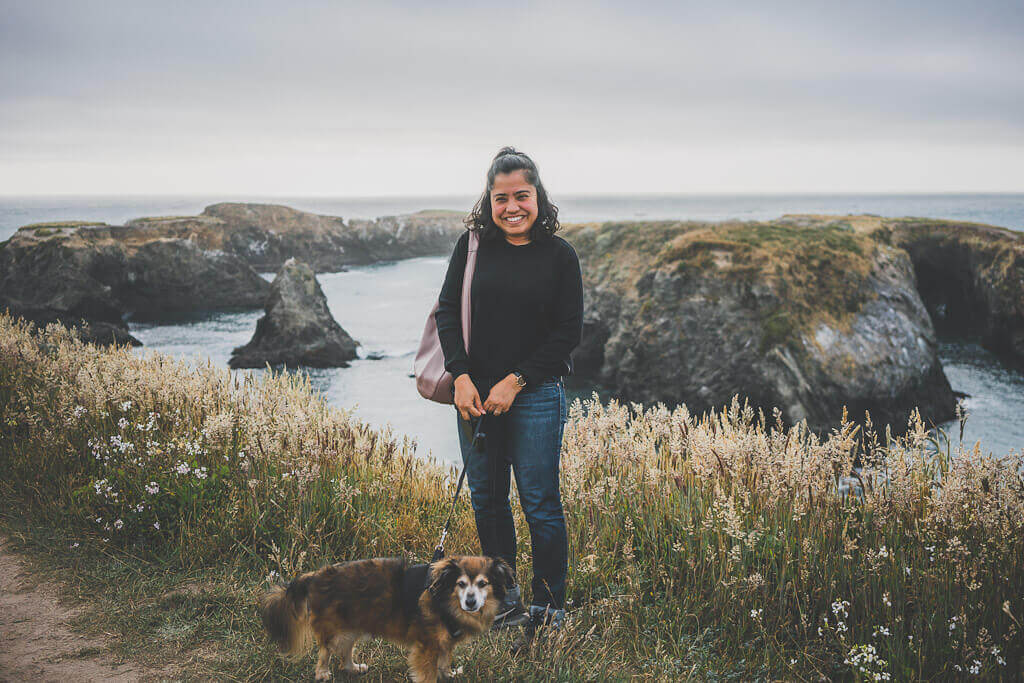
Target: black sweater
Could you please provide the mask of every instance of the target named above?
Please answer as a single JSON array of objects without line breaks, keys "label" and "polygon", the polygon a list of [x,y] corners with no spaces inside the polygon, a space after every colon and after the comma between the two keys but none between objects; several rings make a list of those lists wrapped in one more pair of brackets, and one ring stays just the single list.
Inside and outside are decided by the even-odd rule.
[{"label": "black sweater", "polygon": [[570,353],[580,342],[583,316],[582,278],[578,258],[572,246],[557,235],[518,246],[508,243],[504,238],[481,240],[471,290],[471,323],[470,350],[468,357],[464,347],[460,314],[462,285],[467,255],[469,231],[458,240],[449,264],[435,316],[447,371],[455,377],[468,372],[475,385],[492,384],[518,369],[529,386],[549,377],[569,374],[572,368]]}]

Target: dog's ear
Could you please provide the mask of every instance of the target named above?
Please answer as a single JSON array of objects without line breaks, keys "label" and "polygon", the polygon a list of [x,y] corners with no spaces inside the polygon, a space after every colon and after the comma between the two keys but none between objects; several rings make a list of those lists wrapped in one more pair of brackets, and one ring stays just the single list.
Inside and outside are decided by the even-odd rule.
[{"label": "dog's ear", "polygon": [[452,591],[462,571],[461,567],[457,563],[454,557],[439,560],[430,565],[430,572],[431,580],[429,588],[431,595],[435,597],[442,596]]},{"label": "dog's ear", "polygon": [[502,600],[507,589],[515,584],[515,577],[511,568],[502,558],[492,558],[488,573],[488,578],[493,586],[495,587],[495,591]]}]

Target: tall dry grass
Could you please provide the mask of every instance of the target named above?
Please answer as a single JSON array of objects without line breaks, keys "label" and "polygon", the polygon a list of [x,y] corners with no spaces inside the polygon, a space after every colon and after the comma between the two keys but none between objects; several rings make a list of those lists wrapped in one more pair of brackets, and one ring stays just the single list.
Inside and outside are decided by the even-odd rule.
[{"label": "tall dry grass", "polygon": [[[570,624],[538,662],[570,678],[677,678],[704,674],[725,661],[734,672],[787,677],[843,676],[875,680],[957,676],[1014,677],[1024,655],[1020,620],[1024,617],[1024,495],[1021,453],[996,457],[933,438],[916,417],[902,439],[845,422],[825,438],[756,413],[737,402],[713,415],[693,416],[683,407],[602,404],[595,400],[573,403],[565,433],[562,489],[570,535]],[[247,567],[254,577],[285,575],[338,559],[397,554],[429,555],[454,485],[453,472],[412,457],[412,442],[369,427],[323,401],[302,378],[268,372],[262,380],[238,379],[219,367],[192,368],[157,354],[96,349],[54,325],[39,333],[4,316],[0,320],[0,458],[3,498],[40,522],[66,528],[87,547],[114,547],[143,563]],[[469,505],[460,507],[448,547],[471,553],[477,546]],[[521,543],[523,583],[529,585],[528,543]],[[495,647],[482,644],[480,652],[498,658]]]}]

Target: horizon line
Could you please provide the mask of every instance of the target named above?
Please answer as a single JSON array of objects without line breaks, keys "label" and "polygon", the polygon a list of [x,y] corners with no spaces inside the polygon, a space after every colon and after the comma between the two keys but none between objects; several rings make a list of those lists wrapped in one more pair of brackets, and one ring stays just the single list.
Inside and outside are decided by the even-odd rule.
[{"label": "horizon line", "polygon": [[[14,194],[0,193],[0,200],[25,199],[96,199],[137,198],[141,199],[158,198],[212,198],[233,197],[237,199],[324,199],[369,200],[436,198],[458,198],[477,197],[477,193],[402,194],[398,193],[353,195],[268,193],[249,194],[224,192],[168,193],[132,193],[22,193]],[[698,197],[717,196],[721,197],[740,196],[780,197],[793,196],[959,196],[971,195],[1006,196],[1024,196],[1024,190],[955,190],[927,191],[917,190],[897,191],[891,190],[851,191],[796,190],[792,191],[692,191],[680,192],[658,191],[632,192],[567,192],[559,195],[566,198],[637,197]],[[224,203],[232,199],[222,199]]]}]

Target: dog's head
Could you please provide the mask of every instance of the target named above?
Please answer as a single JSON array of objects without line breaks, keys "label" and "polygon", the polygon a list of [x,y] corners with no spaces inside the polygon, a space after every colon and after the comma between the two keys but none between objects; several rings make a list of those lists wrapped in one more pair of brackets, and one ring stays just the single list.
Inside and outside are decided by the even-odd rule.
[{"label": "dog's head", "polygon": [[468,613],[478,612],[491,600],[495,607],[504,599],[508,587],[514,583],[514,578],[509,565],[499,558],[493,558],[473,556],[452,556],[433,563],[430,568],[431,582],[429,588],[432,598],[437,602],[448,602],[457,603],[459,608]]}]

